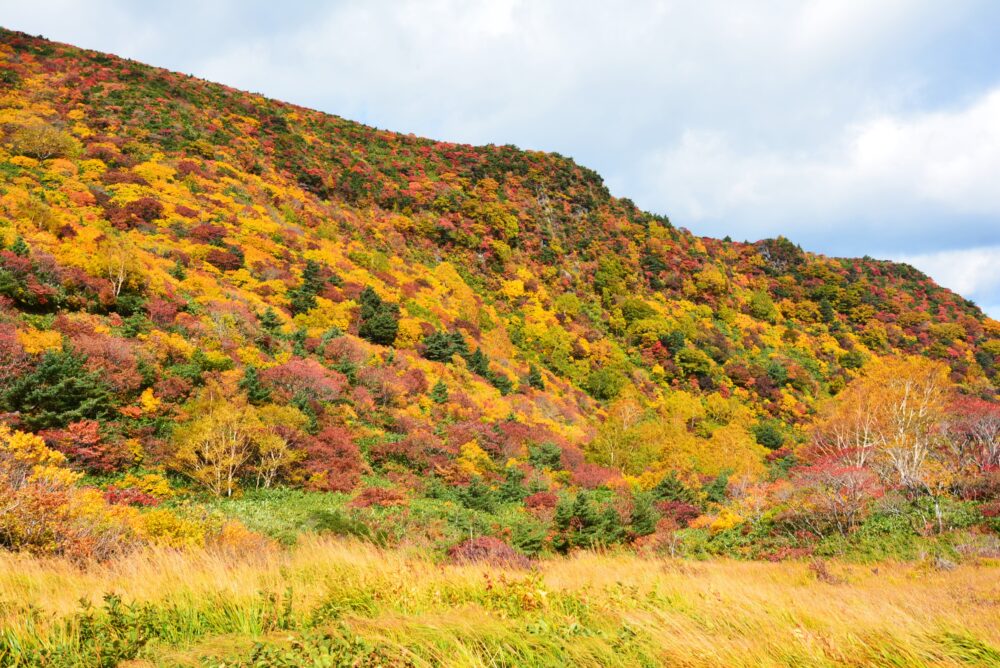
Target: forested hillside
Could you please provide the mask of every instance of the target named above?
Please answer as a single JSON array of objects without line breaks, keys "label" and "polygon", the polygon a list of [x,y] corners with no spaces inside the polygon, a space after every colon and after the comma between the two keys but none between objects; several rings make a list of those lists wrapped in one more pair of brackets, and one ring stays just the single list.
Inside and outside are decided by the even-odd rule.
[{"label": "forested hillside", "polygon": [[812,551],[881,553],[884,534],[896,541],[885,553],[915,554],[924,541],[983,542],[1000,527],[1000,410],[1000,324],[910,266],[868,259],[840,259],[808,253],[786,238],[746,242],[702,238],[609,193],[599,175],[566,157],[505,146],[467,146],[398,134],[115,57],[3,30],[0,38],[0,546],[100,560],[145,543],[249,545],[311,529],[350,533],[388,544],[410,539],[448,551],[477,550],[517,557],[613,543],[778,558]]}]

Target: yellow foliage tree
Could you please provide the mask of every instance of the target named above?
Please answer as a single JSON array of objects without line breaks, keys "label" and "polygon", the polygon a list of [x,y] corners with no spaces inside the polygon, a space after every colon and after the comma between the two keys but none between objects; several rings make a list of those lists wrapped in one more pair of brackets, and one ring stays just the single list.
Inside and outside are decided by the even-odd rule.
[{"label": "yellow foliage tree", "polygon": [[283,467],[291,461],[292,454],[287,444],[274,428],[289,416],[279,410],[265,412],[266,423],[254,407],[248,404],[245,397],[214,381],[207,385],[190,406],[190,411],[195,417],[179,427],[175,433],[177,450],[172,463],[174,469],[188,476],[217,496],[231,496],[238,488],[240,481],[252,473],[256,473],[258,486],[269,486]]}]

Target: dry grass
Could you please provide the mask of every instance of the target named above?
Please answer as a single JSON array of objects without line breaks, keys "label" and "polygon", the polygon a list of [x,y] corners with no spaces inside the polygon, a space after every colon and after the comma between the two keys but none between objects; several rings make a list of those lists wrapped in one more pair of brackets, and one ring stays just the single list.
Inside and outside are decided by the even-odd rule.
[{"label": "dry grass", "polygon": [[[967,564],[946,572],[913,565],[886,565],[876,568],[833,564],[821,579],[808,563],[686,562],[593,553],[543,562],[533,571],[504,572],[485,566],[441,566],[426,556],[335,540],[305,538],[294,550],[247,559],[210,553],[150,552],[139,557],[82,571],[69,563],[7,554],[0,557],[0,664],[39,662],[39,647],[64,657],[84,651],[78,618],[81,598],[99,605],[103,593],[116,593],[127,602],[146,603],[158,630],[135,651],[149,666],[186,664],[243,665],[258,640],[272,651],[259,665],[298,665],[318,653],[367,656],[371,666],[398,659],[398,665],[489,666],[551,665],[810,666],[1000,665],[1000,566]],[[49,665],[75,665],[65,657]],[[333,650],[323,634],[337,639]]]}]

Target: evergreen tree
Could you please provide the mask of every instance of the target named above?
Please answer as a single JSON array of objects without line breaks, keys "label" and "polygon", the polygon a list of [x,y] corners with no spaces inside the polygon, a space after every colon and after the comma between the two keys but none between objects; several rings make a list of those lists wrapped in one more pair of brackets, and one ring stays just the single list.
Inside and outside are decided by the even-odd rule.
[{"label": "evergreen tree", "polygon": [[463,505],[470,509],[485,512],[492,512],[495,510],[496,500],[494,492],[483,480],[480,476],[476,476],[471,479],[469,483],[460,493],[460,499]]},{"label": "evergreen tree", "polygon": [[363,320],[371,317],[376,313],[383,302],[374,289],[370,286],[366,286],[360,294],[358,300],[361,307],[361,311],[360,315]]},{"label": "evergreen tree", "polygon": [[528,449],[528,460],[534,468],[541,470],[557,470],[561,468],[562,464],[562,451],[559,446],[551,442],[544,442],[536,444],[529,444]]},{"label": "evergreen tree", "polygon": [[545,391],[545,384],[541,373],[537,367],[532,363],[529,367],[529,371],[527,380],[530,387],[541,391]]},{"label": "evergreen tree", "polygon": [[303,328],[299,328],[291,335],[292,351],[296,356],[303,357],[307,356],[307,350],[305,346],[307,335],[307,330]]},{"label": "evergreen tree", "polygon": [[66,349],[59,351],[48,351],[34,370],[14,380],[2,397],[2,403],[5,410],[19,412],[26,427],[33,430],[63,427],[70,423],[85,419],[99,419],[106,415],[111,405],[109,390],[99,374],[85,368],[86,357]]},{"label": "evergreen tree", "polygon": [[261,383],[258,369],[252,365],[248,365],[244,371],[244,375],[239,384],[240,389],[245,392],[250,403],[257,405],[263,404],[269,400],[271,394],[270,390]]},{"label": "evergreen tree", "polygon": [[656,528],[657,514],[653,507],[652,501],[653,501],[652,495],[648,493],[640,493],[633,496],[633,506],[630,517],[629,526],[632,533],[636,536],[644,536],[654,533]]},{"label": "evergreen tree", "polygon": [[719,474],[714,480],[703,488],[707,500],[711,502],[722,503],[727,499],[729,472],[725,471]]},{"label": "evergreen tree", "polygon": [[567,499],[559,500],[559,502],[556,507],[553,520],[553,524],[556,532],[552,540],[553,548],[558,552],[563,554],[567,553],[572,546],[572,542],[570,532],[574,514],[573,510],[574,502]]},{"label": "evergreen tree", "polygon": [[483,353],[481,349],[477,348],[475,351],[466,357],[466,361],[469,369],[480,376],[486,376],[489,370],[489,358]]},{"label": "evergreen tree", "polygon": [[259,321],[262,328],[267,332],[273,336],[277,336],[280,332],[281,325],[281,321],[272,307],[268,307],[259,317]]},{"label": "evergreen tree", "polygon": [[779,427],[774,423],[770,421],[761,421],[751,427],[751,431],[753,434],[757,443],[769,449],[774,450],[779,448],[783,445],[785,437]]},{"label": "evergreen tree", "polygon": [[674,330],[660,338],[660,342],[669,350],[671,354],[675,354],[685,347],[686,339],[684,333],[679,330]]},{"label": "evergreen tree", "polygon": [[439,379],[432,389],[429,396],[434,403],[441,404],[447,402],[449,396],[447,387],[443,380]]},{"label": "evergreen tree", "polygon": [[323,288],[323,281],[321,277],[321,266],[313,260],[308,260],[302,273],[299,287],[289,292],[290,308],[294,314],[304,313],[316,307],[317,303],[316,298]]},{"label": "evergreen tree", "polygon": [[621,517],[613,505],[607,504],[601,513],[601,522],[600,529],[597,535],[597,544],[603,546],[613,545],[622,542],[625,536],[625,529],[622,523]]},{"label": "evergreen tree", "polygon": [[316,295],[301,288],[289,291],[290,309],[293,314],[305,313],[317,306]]},{"label": "evergreen tree", "polygon": [[836,322],[836,312],[830,300],[824,297],[820,302],[819,307],[820,313],[822,318],[825,323],[830,324]]},{"label": "evergreen tree", "polygon": [[359,297],[361,322],[358,333],[363,338],[377,344],[384,345],[391,345],[394,341],[398,332],[399,310],[398,304],[384,302],[370,286],[366,286]]},{"label": "evergreen tree", "polygon": [[497,495],[502,502],[509,503],[519,503],[524,499],[527,493],[523,483],[525,476],[524,472],[515,466],[507,466],[505,469],[505,476],[503,481],[497,491]]},{"label": "evergreen tree", "polygon": [[450,362],[456,351],[453,339],[450,333],[442,331],[436,331],[424,337],[423,341],[425,348],[423,355],[426,359],[441,362]]},{"label": "evergreen tree", "polygon": [[185,280],[187,276],[186,270],[184,266],[180,261],[176,261],[173,267],[168,270],[169,275],[179,281]]},{"label": "evergreen tree", "polygon": [[363,320],[359,329],[359,336],[374,343],[382,345],[390,345],[394,342],[398,332],[399,310],[399,305],[383,302],[373,314]]},{"label": "evergreen tree", "polygon": [[306,431],[311,434],[316,434],[319,430],[318,416],[308,396],[303,392],[298,392],[292,399],[290,403],[305,415],[308,421],[306,427]]},{"label": "evergreen tree", "polygon": [[458,354],[463,357],[467,356],[469,353],[465,339],[461,332],[457,331],[452,331],[450,335],[453,348],[453,354]]},{"label": "evergreen tree", "polygon": [[324,281],[321,277],[321,267],[315,260],[307,260],[301,276],[302,280],[301,289],[314,295],[318,295],[322,289]]},{"label": "evergreen tree", "polygon": [[581,490],[577,495],[573,505],[572,514],[577,528],[571,539],[572,546],[588,548],[603,544],[603,531],[605,519],[600,511],[587,492]]},{"label": "evergreen tree", "polygon": [[18,235],[11,247],[11,252],[20,257],[27,257],[30,253],[30,249],[22,236]]},{"label": "evergreen tree", "polygon": [[489,382],[505,396],[509,394],[513,388],[512,382],[505,374],[488,371],[485,377],[486,377]]},{"label": "evergreen tree", "polygon": [[651,493],[654,500],[682,502],[692,504],[697,504],[697,495],[684,484],[677,476],[676,471],[670,471],[657,485],[652,488]]}]

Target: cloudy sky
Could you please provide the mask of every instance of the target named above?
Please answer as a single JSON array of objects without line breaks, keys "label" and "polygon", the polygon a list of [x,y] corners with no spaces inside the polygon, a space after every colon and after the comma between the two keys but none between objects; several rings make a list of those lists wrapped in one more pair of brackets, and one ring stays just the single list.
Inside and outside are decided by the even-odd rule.
[{"label": "cloudy sky", "polygon": [[700,234],[753,240],[782,233],[811,251],[905,259],[1000,318],[1000,2],[989,0],[718,0],[631,0],[619,3],[585,0],[373,0],[313,2],[65,0],[7,3],[0,13],[1,25],[200,76],[390,129],[453,141],[504,144],[563,153],[601,172],[613,191]]}]

